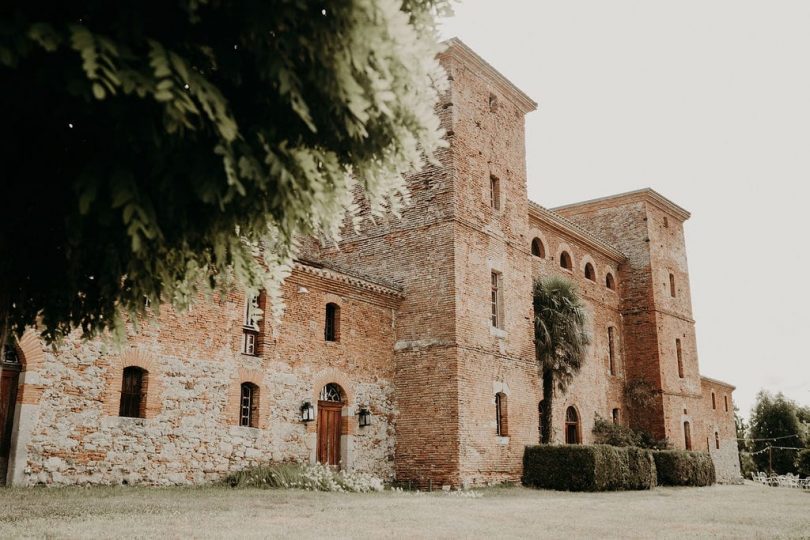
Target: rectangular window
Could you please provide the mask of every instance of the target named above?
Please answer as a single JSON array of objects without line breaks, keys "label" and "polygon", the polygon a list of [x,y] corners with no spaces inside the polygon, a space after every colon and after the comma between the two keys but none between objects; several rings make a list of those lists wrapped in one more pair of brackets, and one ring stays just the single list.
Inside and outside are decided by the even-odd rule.
[{"label": "rectangular window", "polygon": [[612,411],[612,418],[613,424],[618,425],[620,424],[620,409],[615,407]]},{"label": "rectangular window", "polygon": [[616,375],[615,362],[615,347],[614,328],[609,326],[608,331],[609,359],[609,371],[610,375]]},{"label": "rectangular window", "polygon": [[508,436],[507,398],[506,395],[500,392],[495,395],[496,413],[496,434],[503,437]]},{"label": "rectangular window", "polygon": [[684,371],[682,355],[682,351],[681,340],[678,338],[676,338],[676,351],[678,372],[679,378],[684,378]]},{"label": "rectangular window", "polygon": [[257,333],[250,330],[247,329],[243,332],[244,338],[243,354],[256,355],[256,343]]},{"label": "rectangular window", "polygon": [[500,189],[500,183],[498,178],[493,175],[490,175],[490,199],[491,207],[496,210],[499,210],[501,206]]},{"label": "rectangular window", "polygon": [[502,312],[502,278],[500,273],[492,271],[491,276],[491,323],[494,328],[502,328],[503,319]]},{"label": "rectangular window", "polygon": [[336,342],[340,340],[340,309],[338,305],[334,303],[329,303],[326,305],[325,314],[324,339],[328,341]]},{"label": "rectangular window", "polygon": [[728,396],[726,395],[724,395],[724,408],[725,412],[727,412],[729,411],[728,400]]},{"label": "rectangular window", "polygon": [[248,294],[246,298],[244,314],[243,315],[243,341],[242,354],[257,355],[261,331],[260,323],[261,319],[261,293],[257,294]]},{"label": "rectangular window", "polygon": [[676,293],[675,278],[674,274],[670,273],[669,275],[670,291],[671,297],[676,297]]}]

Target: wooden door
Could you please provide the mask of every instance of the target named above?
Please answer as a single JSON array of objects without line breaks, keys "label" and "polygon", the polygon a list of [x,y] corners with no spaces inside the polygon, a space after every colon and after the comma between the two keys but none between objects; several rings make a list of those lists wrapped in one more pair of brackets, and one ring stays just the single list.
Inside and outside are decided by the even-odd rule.
[{"label": "wooden door", "polygon": [[7,473],[11,447],[11,442],[13,422],[15,413],[18,379],[19,372],[15,369],[4,366],[0,380],[0,485],[4,485]]},{"label": "wooden door", "polygon": [[342,413],[341,415],[342,403],[319,401],[318,406],[318,422],[317,459],[321,463],[333,466],[339,466],[340,462],[340,445]]}]

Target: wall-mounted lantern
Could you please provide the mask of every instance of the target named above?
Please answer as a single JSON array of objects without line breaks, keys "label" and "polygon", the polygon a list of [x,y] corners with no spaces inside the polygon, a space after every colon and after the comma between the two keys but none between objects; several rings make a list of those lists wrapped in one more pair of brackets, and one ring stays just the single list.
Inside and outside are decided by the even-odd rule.
[{"label": "wall-mounted lantern", "polygon": [[358,413],[359,427],[366,427],[371,425],[371,415],[370,411],[366,408],[361,408]]},{"label": "wall-mounted lantern", "polygon": [[302,404],[300,409],[301,413],[301,420],[304,422],[309,422],[314,420],[315,416],[315,411],[313,405],[307,401]]}]

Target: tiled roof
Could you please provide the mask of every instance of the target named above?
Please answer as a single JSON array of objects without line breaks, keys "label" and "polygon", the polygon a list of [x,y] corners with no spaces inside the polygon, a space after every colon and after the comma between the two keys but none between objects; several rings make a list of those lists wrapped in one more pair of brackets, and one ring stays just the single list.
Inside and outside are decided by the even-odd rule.
[{"label": "tiled roof", "polygon": [[404,297],[403,293],[401,289],[392,285],[378,283],[365,278],[362,278],[348,274],[344,272],[332,269],[321,263],[317,262],[299,260],[294,263],[294,269],[307,274],[323,278],[348,284],[363,289],[389,296],[400,298]]}]

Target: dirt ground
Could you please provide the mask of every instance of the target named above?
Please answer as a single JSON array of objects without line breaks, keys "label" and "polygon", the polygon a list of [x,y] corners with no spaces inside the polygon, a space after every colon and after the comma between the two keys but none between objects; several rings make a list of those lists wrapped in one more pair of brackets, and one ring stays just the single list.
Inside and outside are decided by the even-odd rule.
[{"label": "dirt ground", "polygon": [[129,537],[240,537],[351,538],[419,537],[444,538],[473,537],[524,537],[642,538],[657,537],[810,538],[810,493],[786,488],[770,488],[749,483],[742,486],[715,486],[707,488],[659,488],[646,492],[574,493],[533,490],[520,487],[484,489],[470,494],[387,492],[368,494],[317,493],[291,490],[232,489],[224,487],[174,488],[116,487],[0,489],[0,538],[26,537],[89,538]]}]

